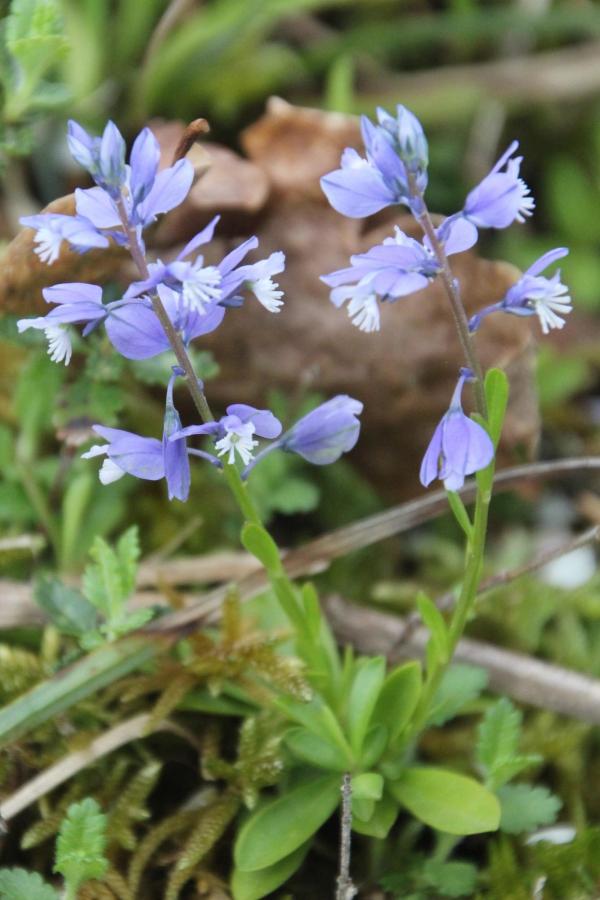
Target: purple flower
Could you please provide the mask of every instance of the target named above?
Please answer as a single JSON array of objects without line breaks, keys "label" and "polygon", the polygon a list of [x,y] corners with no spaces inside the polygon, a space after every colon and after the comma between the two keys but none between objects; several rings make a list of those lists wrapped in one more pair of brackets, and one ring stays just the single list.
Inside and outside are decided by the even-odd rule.
[{"label": "purple flower", "polygon": [[[106,330],[110,340],[117,350],[128,359],[144,359],[152,357],[169,350],[171,346],[166,334],[148,299],[142,299],[113,305],[105,324]],[[181,295],[167,287],[159,285],[157,290],[167,314],[186,345],[199,336],[212,332],[220,325],[225,314],[225,308],[215,304],[204,314],[188,309],[182,302]]]},{"label": "purple flower", "polygon": [[173,165],[158,172],[159,146],[153,134],[146,128],[138,136],[133,144],[129,165],[125,165],[125,142],[114,123],[108,122],[101,137],[89,135],[81,126],[71,120],[68,129],[68,143],[73,157],[90,172],[97,186],[90,189],[76,189],[75,194],[77,216],[68,216],[46,213],[21,219],[21,223],[36,230],[36,251],[42,260],[50,264],[58,258],[62,240],[67,240],[76,251],[83,252],[93,247],[108,247],[110,237],[120,244],[127,244],[127,237],[123,229],[123,219],[136,231],[140,242],[143,229],[155,221],[156,217],[178,206],[185,198],[191,187],[194,175],[193,165],[187,160],[180,160]]},{"label": "purple flower", "polygon": [[126,177],[125,157],[126,147],[124,139],[115,124],[111,121],[107,122],[102,137],[95,137],[88,134],[78,123],[70,120],[68,124],[68,141],[69,149],[73,158],[88,171],[96,183],[114,197],[118,197]]},{"label": "purple flower", "polygon": [[358,439],[360,428],[359,416],[363,408],[363,403],[346,395],[338,395],[310,412],[299,420],[277,442],[281,449],[298,454],[311,463],[323,465],[335,462],[342,454],[350,451],[355,445]]},{"label": "purple flower", "polygon": [[188,454],[199,456],[221,469],[222,464],[216,457],[201,451],[188,450],[179,415],[173,403],[173,389],[175,380],[184,373],[180,368],[174,367],[167,389],[162,441],[152,438],[143,437],[130,432],[96,425],[93,430],[109,443],[95,446],[82,455],[84,459],[103,455],[107,456],[98,474],[102,484],[109,484],[128,474],[144,480],[155,480],[166,479],[169,499],[188,500],[190,485],[190,471]]},{"label": "purple flower", "polygon": [[471,332],[476,331],[485,317],[494,312],[498,311],[520,316],[530,316],[537,315],[544,335],[553,329],[561,329],[565,323],[563,316],[571,312],[572,308],[568,288],[560,282],[560,269],[550,279],[539,274],[555,261],[568,255],[568,248],[557,248],[544,254],[529,267],[515,285],[510,288],[502,300],[485,308],[471,318],[469,328]]},{"label": "purple flower", "polygon": [[461,398],[464,382],[472,377],[470,370],[462,370],[448,410],[442,418],[435,431],[422,461],[420,472],[421,483],[426,487],[437,478],[442,479],[447,490],[456,491],[462,487],[465,477],[486,467],[494,457],[494,449],[491,439],[483,427],[465,415],[462,408]]},{"label": "purple flower", "polygon": [[71,248],[80,253],[92,248],[103,248],[108,247],[109,243],[108,239],[97,231],[93,223],[82,215],[72,216],[50,213],[21,217],[21,224],[36,231],[34,239],[36,253],[42,261],[51,266],[59,257],[63,240],[67,241]]},{"label": "purple flower", "polygon": [[[348,314],[353,324],[361,330],[367,332],[380,330],[379,298],[383,301],[392,301],[425,288],[439,273],[440,266],[426,238],[422,243],[406,235],[396,226],[394,237],[386,238],[382,245],[378,245],[363,254],[357,254],[351,257],[351,266],[321,277],[324,282],[332,288],[330,299],[338,308],[348,301]],[[437,230],[438,237],[444,244],[447,255],[465,250],[465,239],[469,236],[463,226],[463,220],[455,219],[448,226],[445,221]]]},{"label": "purple flower", "polygon": [[272,280],[272,276],[285,270],[285,254],[277,250],[266,259],[235,269],[235,277],[240,280],[237,290],[241,286],[252,292],[264,308],[273,313],[279,312],[283,302],[281,298],[284,292],[278,288],[278,284]]},{"label": "purple flower", "polygon": [[237,454],[246,467],[253,458],[253,449],[259,445],[254,436],[272,439],[278,437],[282,429],[280,421],[268,410],[261,410],[245,404],[233,404],[227,407],[226,414],[220,420],[199,425],[189,426],[176,432],[170,438],[171,442],[194,435],[211,435],[219,456],[227,456],[227,464],[233,464]]},{"label": "purple flower", "polygon": [[420,187],[424,190],[426,186],[426,179],[423,183],[424,174],[427,170],[428,162],[428,144],[421,124],[415,115],[405,107],[398,103],[395,117],[390,115],[385,109],[377,108],[377,116],[379,124],[389,136],[394,147],[408,170],[416,175],[421,181]]},{"label": "purple flower", "polygon": [[[506,228],[516,221],[522,222],[532,214],[535,204],[528,187],[519,176],[522,157],[513,157],[519,143],[514,141],[500,158],[487,176],[468,194],[462,214],[472,227],[473,231],[477,228]],[[474,244],[478,236],[475,231]]]},{"label": "purple flower", "polygon": [[99,286],[82,283],[63,283],[44,289],[43,294],[46,302],[58,304],[46,316],[17,320],[17,330],[21,333],[31,328],[44,331],[49,344],[48,351],[53,362],[64,362],[68,366],[72,352],[72,348],[68,325],[86,323],[84,334],[88,333],[108,315],[108,307],[102,303],[102,290]]},{"label": "purple flower", "polygon": [[109,443],[102,445],[94,445],[81,457],[87,459],[102,455],[107,457],[101,467],[99,474],[100,481],[106,485],[121,478],[126,473],[141,479],[154,481],[162,479],[165,474],[164,456],[162,443],[158,439],[143,437],[125,430],[96,425],[92,429]]},{"label": "purple flower", "polygon": [[422,193],[427,186],[427,144],[420,122],[404,107],[398,105],[397,116],[393,117],[381,108],[377,110],[379,125],[375,125],[366,117],[361,117],[361,130],[367,158],[362,159],[354,149],[346,148],[341,159],[341,168],[322,177],[321,186],[331,205],[339,212],[349,217],[360,218],[373,214],[393,204],[405,204],[410,208],[415,202],[408,178],[408,171],[415,177],[417,189]]},{"label": "purple flower", "polygon": [[271,312],[278,312],[281,305],[283,293],[272,279],[273,275],[284,270],[285,258],[283,252],[274,252],[269,258],[244,266],[239,265],[250,250],[258,246],[258,238],[252,237],[233,250],[216,266],[205,266],[203,256],[199,254],[193,262],[186,259],[199,247],[212,239],[215,227],[221,217],[217,216],[197,235],[187,244],[174,261],[166,264],[160,261],[148,264],[149,278],[133,283],[125,294],[125,298],[137,297],[154,289],[159,285],[165,285],[181,295],[184,306],[201,313],[205,313],[218,302],[221,306],[239,306],[244,298],[238,295],[241,290],[251,290],[263,306]]}]

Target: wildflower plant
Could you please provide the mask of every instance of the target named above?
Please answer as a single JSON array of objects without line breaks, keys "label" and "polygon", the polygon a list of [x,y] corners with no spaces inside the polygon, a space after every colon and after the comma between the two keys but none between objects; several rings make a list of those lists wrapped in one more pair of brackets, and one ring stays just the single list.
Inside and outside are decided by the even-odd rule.
[{"label": "wildflower plant", "polygon": [[[97,423],[93,428],[99,439],[83,455],[102,460],[98,475],[104,485],[127,476],[165,483],[169,500],[188,500],[191,465],[209,464],[220,473],[236,501],[243,520],[241,543],[263,565],[271,590],[259,602],[275,604],[289,625],[303,689],[287,690],[274,680],[241,698],[256,709],[264,708],[282,724],[273,739],[281,750],[280,789],[276,798],[256,803],[255,791],[241,797],[251,811],[239,829],[234,850],[233,896],[239,900],[264,897],[285,881],[302,863],[314,834],[339,806],[342,783],[345,830],[384,839],[404,809],[430,827],[458,837],[497,830],[502,817],[500,787],[485,768],[483,780],[415,762],[415,746],[424,728],[439,719],[439,691],[448,690],[448,667],[473,608],[481,575],[495,460],[508,394],[506,378],[500,370],[482,371],[474,335],[491,313],[539,317],[543,332],[562,325],[571,304],[558,272],[548,278],[542,272],[567,252],[561,249],[543,255],[504,296],[468,320],[448,257],[475,245],[481,228],[505,228],[532,215],[533,201],[521,175],[514,142],[485,178],[468,195],[463,209],[434,226],[424,199],[427,182],[427,139],[416,117],[400,105],[394,115],[378,109],[378,122],[362,119],[365,156],[346,149],[339,169],[323,177],[322,187],[334,208],[345,216],[364,217],[392,205],[406,206],[423,232],[419,241],[397,229],[383,243],[351,258],[347,268],[323,276],[337,308],[346,304],[352,323],[365,332],[379,331],[386,305],[442,279],[465,358],[449,406],[424,453],[420,476],[425,487],[438,479],[445,484],[451,509],[467,539],[464,577],[449,621],[429,598],[420,594],[416,605],[429,634],[424,667],[416,660],[387,671],[385,658],[341,656],[311,584],[298,586],[289,579],[279,548],[264,527],[252,497],[252,472],[268,454],[293,453],[316,465],[330,465],[353,448],[359,437],[362,402],[343,393],[322,403],[286,430],[272,411],[236,402],[215,417],[188,353],[191,342],[212,331],[253,297],[269,315],[283,310],[283,294],[275,279],[286,263],[281,250],[255,263],[245,258],[259,243],[251,236],[214,265],[206,263],[201,248],[211,241],[219,220],[217,216],[170,261],[148,259],[144,232],[156,219],[184,202],[195,175],[184,155],[160,170],[158,142],[147,128],[137,135],[127,162],[125,141],[113,122],[96,138],[72,121],[67,135],[72,155],[92,176],[96,186],[76,192],[76,215],[39,214],[22,220],[35,231],[36,254],[51,266],[65,244],[80,253],[117,243],[129,252],[139,274],[116,301],[104,302],[101,286],[81,283],[58,284],[43,291],[50,309],[46,316],[20,320],[18,329],[43,331],[52,360],[69,365],[72,328],[81,326],[83,337],[102,327],[116,352],[129,359],[147,359],[170,350],[175,358],[165,391],[163,434],[142,435]],[[130,569],[137,555],[135,539],[123,539],[115,554],[98,542],[86,582],[96,628],[87,647],[120,637],[144,621],[127,617],[122,606],[133,585]],[[193,401],[198,421],[183,423],[175,402],[176,387],[183,381]],[[478,487],[472,518],[459,496],[465,478],[474,473]],[[94,666],[96,686],[126,671],[121,662]],[[131,669],[154,654],[135,636],[122,639],[131,642]],[[58,684],[46,715],[65,708],[70,699]],[[476,412],[470,416],[463,411],[462,396],[467,386],[473,390]],[[24,728],[22,712],[10,712],[5,733]],[[475,695],[470,690],[453,701],[454,712]],[[194,666],[187,667],[184,684],[193,684]],[[350,896],[341,875],[338,896]],[[69,686],[80,675],[71,671]]]}]

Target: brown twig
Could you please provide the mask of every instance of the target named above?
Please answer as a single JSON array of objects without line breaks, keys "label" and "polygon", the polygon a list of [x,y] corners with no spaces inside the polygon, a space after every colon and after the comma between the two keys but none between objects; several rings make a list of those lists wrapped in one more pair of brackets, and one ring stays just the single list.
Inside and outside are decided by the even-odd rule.
[{"label": "brown twig", "polygon": [[[0,804],[0,818],[4,821],[9,820],[61,784],[102,757],[108,755],[126,744],[145,736],[153,715],[144,713],[124,721],[95,738],[84,748],[69,754],[44,770],[23,785],[13,794]],[[187,732],[176,724],[166,721],[154,726],[154,731],[170,731],[189,739]]]},{"label": "brown twig", "polygon": [[[559,546],[536,557],[527,563],[513,569],[497,573],[482,581],[478,591],[478,595],[498,587],[511,583],[524,575],[533,573],[551,562],[564,556],[580,548],[600,540],[600,526],[594,526],[575,538],[565,542]],[[404,628],[389,652],[394,653],[401,645],[421,624],[421,619],[418,613],[414,612],[403,618]],[[436,599],[436,606],[443,612],[450,610],[455,604],[456,598],[454,592],[449,592]]]},{"label": "brown twig", "polygon": [[[325,570],[333,560],[414,528],[447,511],[447,497],[445,491],[439,490],[334,530],[285,555],[283,564],[291,577],[307,576]],[[164,582],[172,584],[193,584],[205,580],[221,581],[236,580],[242,598],[250,598],[266,588],[265,576],[254,565],[243,571],[245,564],[240,555],[227,554],[213,566],[212,557],[173,561],[160,565],[156,570]],[[523,480],[555,478],[568,473],[600,469],[600,457],[594,456],[536,463],[513,467],[497,473],[494,483],[495,492],[511,489]],[[30,586],[18,582],[0,581],[4,600],[0,612],[0,627],[6,628],[43,621],[43,615],[33,602]],[[194,603],[185,609],[161,618],[152,626],[158,630],[187,629],[202,621],[207,614],[214,616],[228,591],[225,585],[196,597]],[[474,486],[469,483],[460,492],[463,500],[468,503],[474,495]],[[144,598],[139,594],[138,603]]]},{"label": "brown twig", "polygon": [[185,129],[175,149],[172,160],[172,165],[185,157],[191,148],[201,135],[206,134],[210,132],[210,126],[207,120],[203,118],[198,118],[189,123]]}]

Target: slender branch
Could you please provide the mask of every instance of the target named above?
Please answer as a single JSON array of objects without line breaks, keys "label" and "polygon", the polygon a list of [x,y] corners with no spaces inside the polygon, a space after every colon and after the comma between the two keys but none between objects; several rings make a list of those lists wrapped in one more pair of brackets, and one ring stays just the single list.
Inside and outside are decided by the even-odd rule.
[{"label": "slender branch", "polygon": [[351,900],[356,895],[357,890],[352,881],[350,875],[351,846],[352,812],[352,783],[350,774],[346,772],[343,776],[341,789],[342,801],[341,805],[339,871],[337,879],[336,900]]}]

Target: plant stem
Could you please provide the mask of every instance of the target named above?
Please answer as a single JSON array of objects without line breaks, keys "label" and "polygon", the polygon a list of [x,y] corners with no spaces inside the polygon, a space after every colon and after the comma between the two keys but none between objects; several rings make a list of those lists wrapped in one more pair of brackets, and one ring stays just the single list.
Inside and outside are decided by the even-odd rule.
[{"label": "plant stem", "polygon": [[[427,676],[408,737],[414,738],[425,725],[431,704],[444,673],[451,662],[456,646],[464,631],[476,597],[482,570],[494,468],[494,460],[486,470],[478,474],[473,527],[467,538],[467,547],[465,573],[459,597],[450,622],[448,632],[448,645],[445,660],[435,660]],[[479,414],[487,421],[487,405],[485,395],[482,369],[468,325],[468,320],[461,297],[459,284],[453,273],[443,244],[438,238],[431,216],[413,174],[408,174],[410,191],[417,202],[415,216],[435,255],[440,268],[440,275],[449,301],[461,346],[468,366],[473,373],[476,407]]]},{"label": "plant stem", "polygon": [[428,209],[425,203],[423,196],[417,187],[414,175],[409,174],[409,185],[413,196],[417,198],[420,211],[416,218],[428,240],[441,269],[440,274],[448,297],[461,346],[468,366],[472,371],[475,377],[474,386],[477,410],[483,417],[487,419],[487,410],[483,384],[482,370],[468,326],[468,319],[463,304],[457,279],[453,275],[443,244],[439,240]]},{"label": "plant stem", "polygon": [[342,797],[341,816],[340,839],[339,874],[337,878],[336,900],[351,900],[356,895],[357,891],[350,877],[351,843],[352,813],[352,783],[350,774],[346,772],[343,776],[341,791]]},{"label": "plant stem", "polygon": [[[154,311],[162,326],[174,352],[178,362],[184,373],[189,392],[201,417],[204,422],[215,421],[181,337],[173,325],[157,292],[153,291],[150,297]],[[129,223],[127,212],[122,197],[117,203],[121,217],[122,225],[128,240],[129,251],[143,279],[149,279],[149,272],[144,252],[141,247],[135,230]]]}]

